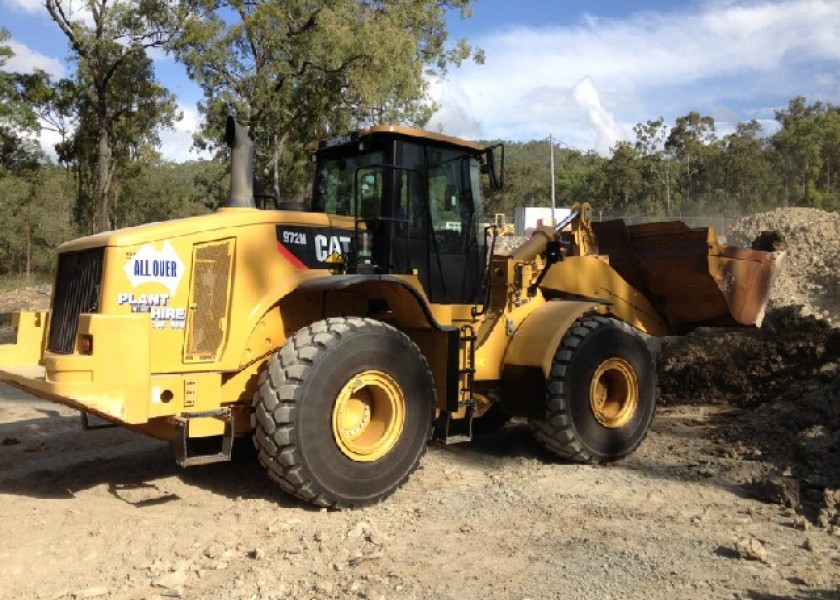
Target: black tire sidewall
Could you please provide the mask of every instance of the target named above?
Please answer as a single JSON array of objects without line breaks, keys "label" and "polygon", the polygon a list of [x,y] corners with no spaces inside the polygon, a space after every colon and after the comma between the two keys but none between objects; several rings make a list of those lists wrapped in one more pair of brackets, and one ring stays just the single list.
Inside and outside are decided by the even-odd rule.
[{"label": "black tire sidewall", "polygon": [[[606,324],[597,328],[584,338],[572,356],[567,373],[569,413],[576,436],[587,452],[600,461],[616,460],[632,452],[645,437],[652,421],[655,409],[656,378],[652,357],[641,339],[614,324]],[[638,403],[635,413],[626,425],[614,428],[605,427],[596,418],[592,411],[589,397],[591,381],[599,364],[610,358],[621,358],[629,363],[638,378]]]},{"label": "black tire sidewall", "polygon": [[[364,503],[388,494],[402,482],[415,468],[430,436],[435,401],[433,387],[424,359],[412,342],[402,334],[389,328],[368,325],[343,336],[336,345],[327,347],[313,363],[312,376],[303,384],[302,397],[296,416],[297,447],[300,454],[302,466],[316,485],[330,495],[352,502]],[[392,449],[380,459],[369,462],[354,461],[340,450],[334,437],[332,419],[335,400],[343,386],[356,375],[369,369],[387,373],[400,386],[405,402],[405,416],[402,433]]]}]

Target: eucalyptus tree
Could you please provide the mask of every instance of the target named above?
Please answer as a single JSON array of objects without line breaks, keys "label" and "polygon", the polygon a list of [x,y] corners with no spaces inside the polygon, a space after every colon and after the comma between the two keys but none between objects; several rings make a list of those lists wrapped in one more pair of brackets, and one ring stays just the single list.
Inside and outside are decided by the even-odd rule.
[{"label": "eucalyptus tree", "polygon": [[258,0],[187,0],[192,16],[172,48],[204,92],[202,130],[195,140],[200,147],[218,149],[225,116],[232,111],[247,124],[260,152],[256,162],[272,195],[280,200],[284,187],[293,190],[300,187],[303,142],[326,133],[345,131],[355,124],[382,121],[425,124],[434,108],[427,99],[429,78],[442,74],[450,63],[457,64],[471,56],[481,62],[483,54],[473,52],[464,40],[449,44],[446,17],[455,8],[468,17],[470,0],[289,0],[282,2]]},{"label": "eucalyptus tree", "polygon": [[682,180],[683,197],[686,205],[692,201],[691,195],[698,178],[708,161],[711,149],[717,141],[715,130],[715,122],[712,116],[703,116],[695,111],[690,111],[687,115],[678,117],[665,142],[665,148],[682,166]]},{"label": "eucalyptus tree", "polygon": [[88,152],[95,156],[95,165],[91,171],[93,179],[93,232],[110,229],[109,210],[110,194],[125,142],[132,146],[144,137],[154,136],[157,129],[170,124],[175,116],[174,98],[155,82],[151,60],[147,56],[148,49],[165,46],[178,30],[182,13],[181,5],[165,0],[45,0],[47,10],[69,41],[77,69],[72,80],[75,84],[77,133],[73,145],[77,152]]},{"label": "eucalyptus tree", "polygon": [[762,208],[768,203],[778,199],[779,177],[772,167],[770,160],[769,144],[765,137],[761,124],[754,119],[747,122],[741,122],[737,124],[734,132],[725,136],[722,141],[723,151],[716,161],[713,169],[719,188],[723,189],[742,214]]},{"label": "eucalyptus tree", "polygon": [[777,111],[775,116],[780,128],[770,139],[775,152],[774,158],[785,178],[787,197],[790,202],[820,207],[826,205],[826,193],[828,193],[829,205],[833,204],[831,192],[837,169],[840,165],[840,115],[838,107],[820,102],[808,103],[807,99],[800,96],[791,100],[786,108]]},{"label": "eucalyptus tree", "polygon": [[634,145],[627,141],[619,141],[612,150],[612,156],[603,165],[602,170],[604,174],[604,209],[613,212],[626,214],[638,212],[642,212],[640,204],[643,179],[642,160]]},{"label": "eucalyptus tree", "polygon": [[673,165],[670,161],[665,160],[665,145],[671,130],[662,117],[656,119],[638,123],[633,127],[635,138],[634,147],[644,164],[643,176],[645,193],[649,198],[649,205],[660,207],[664,205],[666,214],[671,214],[673,205],[671,189]]},{"label": "eucalyptus tree", "polygon": [[36,166],[40,152],[36,142],[31,138],[40,131],[37,115],[30,105],[27,95],[27,89],[34,81],[39,81],[46,76],[42,71],[31,74],[24,74],[5,71],[5,65],[15,54],[7,43],[11,34],[5,29],[0,27],[0,176],[17,173],[23,169],[28,169]]}]

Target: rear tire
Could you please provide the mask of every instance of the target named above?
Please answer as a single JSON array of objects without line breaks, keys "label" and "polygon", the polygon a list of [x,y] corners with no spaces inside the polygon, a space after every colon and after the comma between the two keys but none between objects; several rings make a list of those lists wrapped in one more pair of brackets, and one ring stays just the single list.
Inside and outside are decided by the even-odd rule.
[{"label": "rear tire", "polygon": [[375,503],[395,491],[416,468],[430,438],[435,406],[434,384],[426,360],[418,348],[406,335],[379,321],[357,318],[332,318],[316,322],[296,333],[269,359],[259,381],[259,389],[254,398],[254,436],[260,460],[270,475],[285,491],[319,506],[341,508]]},{"label": "rear tire", "polygon": [[617,320],[598,316],[586,316],[577,320],[562,339],[553,360],[547,386],[546,420],[532,420],[537,439],[545,448],[561,457],[578,462],[597,463],[620,459],[636,449],[648,433],[655,412],[656,373],[653,359],[643,340],[631,327]]}]

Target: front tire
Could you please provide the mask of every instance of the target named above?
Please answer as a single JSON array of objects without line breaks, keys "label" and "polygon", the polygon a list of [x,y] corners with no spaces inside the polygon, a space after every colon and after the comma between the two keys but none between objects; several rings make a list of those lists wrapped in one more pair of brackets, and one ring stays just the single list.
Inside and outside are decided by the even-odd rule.
[{"label": "front tire", "polygon": [[261,463],[285,491],[320,506],[341,508],[375,503],[395,491],[416,468],[430,438],[435,406],[434,384],[426,360],[418,348],[407,336],[390,326],[375,320],[356,318],[332,318],[316,322],[295,334],[269,360],[260,378],[259,390],[254,399],[254,437]]},{"label": "front tire", "polygon": [[656,374],[654,361],[643,340],[631,327],[617,320],[598,316],[586,316],[577,320],[563,337],[554,357],[547,385],[546,419],[532,421],[537,439],[545,448],[561,457],[578,462],[597,463],[620,459],[636,449],[648,433],[655,412]]}]

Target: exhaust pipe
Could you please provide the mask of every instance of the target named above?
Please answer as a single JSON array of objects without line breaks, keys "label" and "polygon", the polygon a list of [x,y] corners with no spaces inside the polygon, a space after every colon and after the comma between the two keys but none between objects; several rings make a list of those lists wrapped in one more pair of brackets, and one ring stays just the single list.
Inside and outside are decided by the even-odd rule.
[{"label": "exhaust pipe", "polygon": [[249,138],[246,128],[239,125],[232,116],[228,116],[226,123],[226,142],[231,151],[231,190],[230,197],[226,205],[228,207],[256,208],[253,190],[254,158],[254,142]]}]

